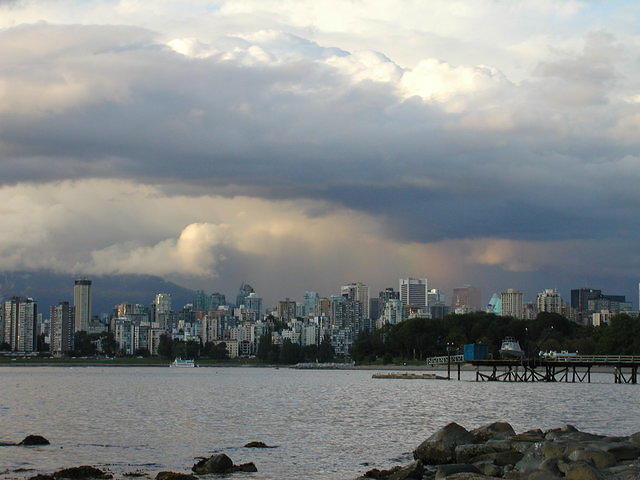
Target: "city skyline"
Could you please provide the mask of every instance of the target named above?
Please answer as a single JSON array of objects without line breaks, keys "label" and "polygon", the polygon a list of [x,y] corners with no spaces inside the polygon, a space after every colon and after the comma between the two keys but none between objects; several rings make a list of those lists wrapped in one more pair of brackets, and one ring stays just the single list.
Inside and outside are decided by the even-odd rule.
[{"label": "city skyline", "polygon": [[0,81],[12,95],[0,99],[0,154],[5,160],[0,191],[3,226],[10,235],[0,238],[0,270],[57,271],[85,275],[141,273],[157,275],[190,288],[216,289],[251,278],[269,299],[291,294],[298,284],[326,291],[334,284],[360,278],[378,289],[394,278],[427,276],[448,291],[460,283],[482,284],[487,292],[513,286],[527,292],[552,287],[566,291],[574,285],[601,285],[631,297],[639,270],[637,217],[639,81],[634,59],[638,7],[632,2],[558,2],[518,1],[519,27],[513,28],[514,9],[506,3],[485,1],[399,4],[393,1],[331,2],[321,9],[309,1],[286,3],[230,0],[157,4],[152,11],[130,2],[103,0],[75,5],[64,2],[18,0],[0,3],[0,55],[15,67],[0,73]]}]

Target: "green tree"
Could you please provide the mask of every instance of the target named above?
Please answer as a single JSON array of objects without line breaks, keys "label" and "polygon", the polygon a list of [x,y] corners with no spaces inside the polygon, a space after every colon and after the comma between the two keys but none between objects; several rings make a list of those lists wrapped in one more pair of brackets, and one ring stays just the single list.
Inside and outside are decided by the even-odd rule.
[{"label": "green tree", "polygon": [[159,339],[158,348],[158,355],[162,358],[170,360],[173,360],[174,356],[173,355],[173,341],[170,336],[171,335],[166,334],[162,334]]},{"label": "green tree", "polygon": [[264,334],[260,336],[256,356],[263,362],[268,362],[270,359],[272,348],[272,335],[270,330],[267,330]]},{"label": "green tree", "polygon": [[318,348],[318,361],[322,363],[331,362],[334,358],[334,350],[331,344],[330,338],[327,333],[323,338]]},{"label": "green tree", "polygon": [[74,351],[77,356],[88,356],[95,355],[97,351],[97,348],[93,338],[85,331],[79,331],[74,333]]}]

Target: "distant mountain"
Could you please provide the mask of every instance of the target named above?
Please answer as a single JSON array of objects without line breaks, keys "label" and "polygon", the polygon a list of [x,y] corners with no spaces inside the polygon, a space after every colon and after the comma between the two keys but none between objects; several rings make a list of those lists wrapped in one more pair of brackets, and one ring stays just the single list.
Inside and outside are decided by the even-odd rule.
[{"label": "distant mountain", "polygon": [[[193,291],[156,276],[146,275],[102,275],[88,277],[92,280],[93,302],[93,315],[110,312],[114,305],[125,301],[147,305],[152,302],[156,293],[171,293],[173,308],[179,308],[192,301]],[[9,272],[0,272],[0,297],[3,298],[14,295],[32,297],[38,302],[38,310],[48,316],[50,306],[64,300],[72,302],[73,298],[74,276],[46,271],[13,271]]]}]

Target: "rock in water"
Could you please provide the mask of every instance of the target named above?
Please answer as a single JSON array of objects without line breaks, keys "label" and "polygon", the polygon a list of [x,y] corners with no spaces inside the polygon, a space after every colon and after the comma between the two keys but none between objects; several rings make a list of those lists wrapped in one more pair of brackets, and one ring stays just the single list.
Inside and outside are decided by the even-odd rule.
[{"label": "rock in water", "polygon": [[90,479],[111,479],[112,475],[92,466],[84,466],[74,467],[61,470],[52,474],[55,479],[83,480]]},{"label": "rock in water", "polygon": [[270,448],[276,448],[268,445],[263,442],[259,441],[253,441],[244,445],[245,448],[261,448],[265,449]]},{"label": "rock in water", "polygon": [[50,442],[45,438],[39,435],[29,435],[23,439],[18,445],[29,446],[46,445],[50,445]]},{"label": "rock in water", "polygon": [[233,466],[232,469],[233,472],[258,472],[257,468],[253,462],[249,462],[242,464]]},{"label": "rock in water", "polygon": [[192,471],[198,474],[207,474],[212,473],[221,474],[231,472],[234,466],[233,461],[225,454],[221,453],[212,456],[207,459],[203,459],[198,462],[192,467]]},{"label": "rock in water", "polygon": [[428,464],[440,464],[451,463],[455,461],[455,446],[473,443],[473,436],[463,427],[455,423],[450,423],[439,430],[417,447],[413,453],[415,459],[420,460]]},{"label": "rock in water", "polygon": [[435,480],[441,480],[445,479],[454,474],[461,473],[470,473],[481,474],[480,470],[476,466],[469,464],[459,463],[461,464],[455,464],[441,465],[438,469],[435,476]]},{"label": "rock in water", "polygon": [[168,471],[163,471],[156,474],[155,480],[198,480],[194,475],[174,472]]}]

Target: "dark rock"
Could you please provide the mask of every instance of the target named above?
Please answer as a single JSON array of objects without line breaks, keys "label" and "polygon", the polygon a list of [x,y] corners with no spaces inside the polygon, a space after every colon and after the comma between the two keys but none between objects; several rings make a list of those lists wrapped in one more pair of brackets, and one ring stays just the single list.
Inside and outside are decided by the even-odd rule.
[{"label": "dark rock", "polygon": [[629,437],[629,441],[634,444],[636,445],[640,445],[640,432],[637,432]]},{"label": "dark rock", "polygon": [[492,446],[488,444],[470,444],[466,445],[459,445],[455,447],[455,455],[457,463],[464,463],[468,462],[472,459],[481,455],[489,453],[495,453],[496,449]]},{"label": "dark rock", "polygon": [[238,465],[234,465],[231,470],[231,472],[258,472],[257,468],[253,462],[250,462]]},{"label": "dark rock", "polygon": [[640,457],[640,446],[635,445],[631,443],[611,443],[611,444],[603,446],[603,450],[604,450],[610,453],[615,457],[617,461],[633,460]]},{"label": "dark rock", "polygon": [[544,433],[539,429],[535,429],[533,430],[529,430],[516,435],[512,439],[513,441],[524,442],[539,442],[544,440]]},{"label": "dark rock", "polygon": [[198,480],[195,476],[190,474],[180,473],[168,471],[161,471],[156,475],[155,480]]},{"label": "dark rock", "polygon": [[515,451],[508,451],[504,452],[497,452],[484,454],[474,458],[471,460],[474,464],[476,462],[487,461],[492,461],[495,465],[501,466],[514,465],[520,461],[524,456],[522,453]]},{"label": "dark rock", "polygon": [[53,475],[55,479],[68,479],[73,480],[96,479],[111,479],[113,476],[109,473],[103,471],[95,467],[86,465],[84,466],[72,467],[55,472]]},{"label": "dark rock", "polygon": [[442,480],[454,474],[461,473],[470,473],[481,474],[482,472],[475,466],[471,464],[463,463],[456,464],[448,464],[439,466],[436,472],[435,480]]},{"label": "dark rock", "polygon": [[502,440],[509,439],[516,435],[516,433],[510,424],[503,422],[495,422],[478,428],[477,428],[469,432],[473,437],[475,443],[483,443],[489,440]]},{"label": "dark rock", "polygon": [[277,448],[274,446],[270,446],[268,445],[263,442],[258,441],[254,441],[248,443],[243,446],[246,448],[260,448],[264,449],[273,448]]},{"label": "dark rock", "polygon": [[427,464],[443,464],[455,461],[455,448],[459,445],[469,444],[473,443],[473,436],[463,427],[455,423],[451,423],[436,432],[416,448],[413,453],[415,459],[420,460]]},{"label": "dark rock", "polygon": [[53,475],[41,474],[37,474],[37,475],[30,477],[29,480],[54,480],[54,479]]},{"label": "dark rock", "polygon": [[503,469],[489,461],[485,461],[481,462],[473,463],[480,471],[483,474],[489,476],[495,476],[500,477],[503,473]]},{"label": "dark rock", "polygon": [[600,469],[613,466],[617,463],[616,458],[612,453],[596,449],[575,449],[568,456],[569,459],[576,462],[583,461],[591,464]]},{"label": "dark rock", "polygon": [[573,480],[602,480],[602,477],[596,468],[586,463],[578,462],[571,465],[565,474],[566,479]]},{"label": "dark rock", "polygon": [[221,454],[216,454],[208,458],[203,459],[198,462],[192,467],[192,471],[198,474],[207,474],[212,473],[221,474],[231,472],[234,465],[233,462],[226,454],[220,453]]},{"label": "dark rock", "polygon": [[446,477],[446,480],[502,480],[498,477],[486,476],[481,474],[475,473],[468,473],[457,473]]},{"label": "dark rock", "polygon": [[363,478],[370,478],[380,480],[419,480],[423,478],[424,472],[424,467],[421,461],[415,461],[405,467],[397,466],[387,470],[372,469],[366,472]]},{"label": "dark rock", "polygon": [[49,445],[50,445],[50,442],[45,438],[39,435],[29,435],[23,439],[18,445],[26,446]]},{"label": "dark rock", "polygon": [[545,471],[533,471],[526,475],[526,480],[561,480],[563,477],[557,474],[551,472]]}]

